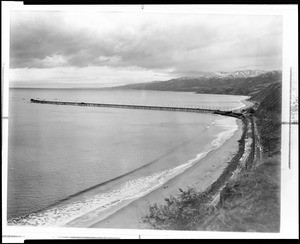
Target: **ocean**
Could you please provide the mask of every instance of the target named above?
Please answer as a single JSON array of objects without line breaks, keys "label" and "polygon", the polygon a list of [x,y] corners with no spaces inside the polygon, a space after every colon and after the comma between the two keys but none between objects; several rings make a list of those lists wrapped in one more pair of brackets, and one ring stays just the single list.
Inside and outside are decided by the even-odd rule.
[{"label": "ocean", "polygon": [[209,152],[219,147],[229,139],[238,128],[235,118],[218,116],[218,115],[181,112],[69,106],[64,106],[30,103],[30,98],[64,101],[129,104],[210,108],[228,110],[243,107],[242,100],[248,97],[242,96],[199,94],[184,92],[146,91],[131,90],[51,89],[9,89],[9,115],[7,217],[9,225],[63,226],[93,211],[104,212],[113,207],[123,206],[125,201],[137,199],[154,190],[195,164],[201,162]]}]

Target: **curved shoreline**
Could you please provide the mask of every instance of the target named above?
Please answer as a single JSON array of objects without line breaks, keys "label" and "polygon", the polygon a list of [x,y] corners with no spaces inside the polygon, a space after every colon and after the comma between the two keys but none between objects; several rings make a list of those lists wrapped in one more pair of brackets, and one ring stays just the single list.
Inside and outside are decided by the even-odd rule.
[{"label": "curved shoreline", "polygon": [[[228,182],[237,172],[237,170],[241,170],[247,163],[249,156],[249,152],[245,148],[246,138],[252,137],[249,134],[249,119],[245,117],[241,120],[236,119],[239,129],[235,131],[234,135],[219,148],[209,153],[202,164],[196,164],[180,175],[176,176],[164,185],[145,196],[132,202],[123,208],[113,212],[105,219],[99,219],[99,222],[90,226],[93,228],[113,228],[136,229],[148,229],[148,226],[141,222],[141,217],[146,215],[149,205],[154,203],[161,204],[164,202],[164,198],[179,194],[179,189],[184,189],[188,187],[193,187],[199,191],[205,191],[212,196],[214,200],[211,204],[216,205],[219,201],[221,192]],[[246,106],[242,108],[245,109],[252,106],[252,103],[243,101]],[[215,167],[218,161],[222,163]],[[202,170],[206,167],[206,171]],[[225,160],[229,157],[229,160]],[[209,172],[209,175],[205,174]]]},{"label": "curved shoreline", "polygon": [[160,204],[163,203],[164,199],[172,195],[176,195],[180,193],[179,189],[185,189],[189,187],[195,187],[198,191],[203,191],[209,188],[222,174],[227,167],[231,159],[236,153],[238,149],[238,141],[242,134],[242,122],[237,119],[238,126],[239,128],[235,131],[233,136],[226,141],[222,146],[208,153],[208,155],[199,162],[194,165],[181,174],[174,177],[157,189],[142,197],[133,201],[123,208],[118,210],[112,209],[109,215],[105,218],[99,215],[99,222],[88,227],[97,228],[113,228],[136,229],[146,229],[149,227],[141,222],[141,217],[144,216],[150,204],[156,203]]},{"label": "curved shoreline", "polygon": [[[74,218],[74,219],[64,223],[61,223],[59,226],[86,227],[88,227],[100,221],[105,219],[119,210],[129,204],[133,201],[138,201],[139,199],[133,198],[131,199],[127,199],[109,208],[102,212],[98,208],[93,210],[90,212],[78,217]],[[190,170],[194,170],[196,164],[201,164],[206,163],[206,159],[210,157],[218,152],[220,148],[221,148],[230,141],[231,141],[233,136],[237,134],[240,128],[240,120],[235,118],[231,118],[227,123],[234,120],[238,127],[234,129],[233,135],[230,135],[229,139],[225,139],[222,143],[211,151],[205,154],[204,158],[200,158],[196,161],[187,169],[183,172],[179,174],[185,177],[186,171]],[[203,186],[200,188],[203,190],[215,180],[217,179],[214,175],[212,179],[210,175],[209,177],[210,179],[205,179],[205,187]],[[160,188],[168,184],[171,179],[158,186],[154,189],[150,189],[145,195],[141,196],[142,197],[151,193],[151,191],[155,191]],[[219,173],[221,165],[217,165],[218,171],[212,173],[214,174]],[[189,187],[192,184],[188,183]],[[201,165],[200,170],[203,169]],[[174,178],[178,177],[178,173],[177,175]],[[219,116],[215,116],[223,119]],[[214,169],[208,169],[211,171]],[[180,184],[180,186],[182,185],[184,184]],[[191,178],[194,179],[195,177]],[[99,214],[99,216],[96,215]]]},{"label": "curved shoreline", "polygon": [[[170,177],[156,185],[150,189],[150,188],[142,194],[136,197],[132,197],[132,198],[119,201],[116,205],[104,210],[103,208],[96,208],[88,213],[85,214],[77,218],[72,220],[64,225],[70,227],[87,227],[92,226],[98,222],[104,220],[111,215],[125,207],[134,201],[138,201],[142,198],[155,191],[162,187],[167,188],[166,186],[169,182],[175,178],[179,177],[181,175],[185,176],[187,171],[194,169],[195,165],[200,164],[205,164],[207,158],[225,144],[236,134],[239,129],[239,125],[236,118],[231,118],[230,121],[232,120],[237,125],[231,135],[219,144],[215,145],[213,142],[223,137],[218,137],[212,142],[213,147],[207,151],[203,150],[203,156],[197,158],[201,153],[194,159],[189,160],[191,163],[186,163],[184,169],[179,171]],[[210,179],[209,184],[213,183]]]},{"label": "curved shoreline", "polygon": [[[241,120],[234,119],[239,122],[238,130],[234,132],[233,136],[224,142],[221,147],[214,150],[208,153],[205,158],[202,159],[204,162],[199,163],[200,160],[191,167],[181,174],[174,177],[167,182],[155,189],[151,192],[141,197],[141,201],[143,198],[147,198],[147,204],[148,206],[151,197],[151,204],[158,201],[153,200],[155,198],[149,196],[155,194],[152,192],[160,192],[163,188],[166,195],[160,193],[160,197],[163,196],[167,197],[172,194],[178,193],[177,185],[182,188],[189,187],[193,187],[198,184],[202,185],[198,189],[202,191],[209,188],[211,192],[213,188],[216,189],[216,182],[219,182],[221,177],[229,166],[226,166],[226,160],[228,163],[228,154],[230,158],[234,154],[239,154],[232,148],[236,148],[237,141],[240,137],[241,129]],[[118,207],[116,206],[109,210],[104,213],[100,213],[101,217],[99,216],[94,216],[99,220],[97,224],[92,224],[91,227],[98,227],[98,224],[103,221],[109,221],[109,219],[125,209],[129,209],[132,204],[135,206],[140,199],[136,199],[132,200],[130,199],[124,201],[121,205],[125,207],[120,209],[120,204]],[[225,116],[243,118],[242,114],[235,113],[217,110],[214,110],[219,114]],[[67,224],[64,226],[74,226],[78,227],[77,222],[75,225],[71,224]],[[227,156],[227,158],[224,162],[224,158],[219,156]],[[229,146],[229,140],[234,146]],[[128,228],[128,224],[125,226],[120,228]],[[81,105],[82,103],[78,106],[90,106],[88,105]],[[88,226],[84,225],[81,227],[90,227]],[[118,221],[119,221],[124,218],[119,218]],[[70,104],[61,104],[64,105],[72,105]],[[195,173],[200,174],[201,175],[195,175]],[[140,218],[136,218],[137,222]],[[79,219],[79,226],[81,221]],[[93,217],[93,223],[95,220]],[[134,226],[129,228],[135,228]],[[237,133],[238,137],[236,139]]]}]

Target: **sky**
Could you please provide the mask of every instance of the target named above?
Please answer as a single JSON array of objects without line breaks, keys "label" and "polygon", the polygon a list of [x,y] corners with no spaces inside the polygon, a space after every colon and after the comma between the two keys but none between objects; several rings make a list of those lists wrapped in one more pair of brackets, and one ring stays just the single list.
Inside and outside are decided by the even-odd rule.
[{"label": "sky", "polygon": [[282,20],[281,16],[237,15],[212,15],[177,13],[116,12],[74,11],[12,11],[10,22],[10,87],[103,87],[160,80],[167,80],[183,76],[192,76],[205,72],[214,72],[221,71],[226,72],[249,69],[272,70],[281,69],[282,55]]}]

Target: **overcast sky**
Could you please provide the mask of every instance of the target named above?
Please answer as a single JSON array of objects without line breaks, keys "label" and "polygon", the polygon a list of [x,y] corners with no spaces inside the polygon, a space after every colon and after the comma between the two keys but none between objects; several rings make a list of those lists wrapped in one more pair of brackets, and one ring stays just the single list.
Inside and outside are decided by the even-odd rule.
[{"label": "overcast sky", "polygon": [[96,86],[100,87],[157,80],[166,80],[181,76],[196,75],[200,72],[231,71],[247,69],[253,69],[268,70],[281,69],[282,21],[280,16],[205,15],[195,14],[165,14],[135,13],[73,12],[15,11],[11,13],[10,46],[10,74],[11,86],[34,86],[59,87]]}]

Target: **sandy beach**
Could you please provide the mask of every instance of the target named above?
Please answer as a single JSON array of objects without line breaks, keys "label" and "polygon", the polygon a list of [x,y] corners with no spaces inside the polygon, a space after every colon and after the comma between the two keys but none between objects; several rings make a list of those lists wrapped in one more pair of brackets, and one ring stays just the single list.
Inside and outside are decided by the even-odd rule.
[{"label": "sandy beach", "polygon": [[184,172],[169,181],[157,189],[139,199],[132,202],[123,208],[113,213],[104,219],[102,215],[99,221],[91,225],[92,228],[111,228],[134,229],[149,229],[149,227],[143,223],[141,217],[146,215],[149,205],[156,203],[160,204],[164,202],[164,198],[170,197],[171,195],[175,196],[180,193],[179,188],[183,190],[187,189],[189,187],[194,187],[199,191],[203,191],[218,179],[238,149],[238,141],[241,137],[242,133],[242,121],[237,119],[238,127],[233,136],[219,148],[209,153],[206,157]]}]

